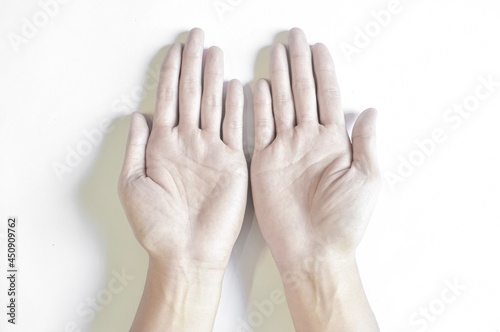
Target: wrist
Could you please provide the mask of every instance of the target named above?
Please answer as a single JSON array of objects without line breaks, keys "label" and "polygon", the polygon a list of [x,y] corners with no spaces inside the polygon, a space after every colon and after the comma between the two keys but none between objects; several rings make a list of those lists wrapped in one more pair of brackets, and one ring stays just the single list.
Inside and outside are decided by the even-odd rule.
[{"label": "wrist", "polygon": [[354,254],[333,258],[329,256],[307,260],[301,264],[294,264],[280,271],[283,281],[288,304],[294,323],[296,331],[300,332],[305,331],[309,332],[324,331],[379,331],[378,327],[365,295],[362,285],[356,260]]},{"label": "wrist", "polygon": [[342,256],[320,255],[308,257],[300,261],[296,261],[292,263],[281,264],[278,268],[281,275],[285,290],[292,291],[306,292],[313,289],[323,294],[333,295],[338,288],[342,287],[342,283],[349,280],[354,276],[358,275],[357,262],[354,254]]},{"label": "wrist", "polygon": [[197,332],[211,331],[219,303],[223,276],[223,270],[183,263],[168,264],[150,257],[149,265],[144,293],[131,331],[182,331],[187,330]]},{"label": "wrist", "polygon": [[333,330],[332,320],[337,320],[336,313],[343,311],[342,304],[349,295],[352,287],[352,281],[359,277],[357,267],[356,261],[354,257],[346,257],[340,260],[330,260],[323,257],[315,257],[296,264],[288,265],[286,269],[280,270],[284,286],[285,293],[290,311],[293,319],[296,331],[300,332],[304,331],[311,332]]},{"label": "wrist", "polygon": [[225,268],[209,264],[201,263],[196,263],[192,261],[184,260],[178,260],[174,262],[166,261],[150,256],[149,261],[148,273],[154,275],[157,282],[164,284],[169,284],[174,282],[180,284],[186,284],[193,286],[213,287],[221,284],[225,273]]}]

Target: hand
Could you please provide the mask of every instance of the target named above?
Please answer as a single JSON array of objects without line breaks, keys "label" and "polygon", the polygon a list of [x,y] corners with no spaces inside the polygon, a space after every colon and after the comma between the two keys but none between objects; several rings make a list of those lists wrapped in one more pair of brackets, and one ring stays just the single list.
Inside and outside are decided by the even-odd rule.
[{"label": "hand", "polygon": [[[297,331],[334,330],[330,318],[340,309],[333,303],[339,298],[338,284],[347,277],[338,271],[349,271],[350,277],[357,273],[354,257],[356,248],[362,237],[373,209],[380,187],[380,177],[375,154],[375,109],[368,109],[361,114],[354,125],[351,142],[347,134],[333,62],[327,49],[323,44],[317,44],[310,48],[302,31],[293,28],[289,33],[289,56],[291,63],[291,73],[289,69],[286,46],[279,44],[272,49],[270,69],[272,92],[266,80],[259,80],[255,87],[254,103],[255,119],[255,149],[251,166],[251,180],[256,217],[263,235],[284,279],[286,292],[288,288],[285,273],[295,273],[299,269],[306,268],[303,286],[296,293],[288,289],[287,297]],[[315,306],[317,316],[303,319],[297,317],[307,315]],[[351,331],[368,331],[361,327]],[[346,321],[337,318],[337,323]],[[360,293],[356,285],[356,296]],[[321,308],[325,309],[320,316]]]},{"label": "hand", "polygon": [[311,51],[302,31],[294,29],[289,32],[289,45],[291,64],[291,74],[288,70],[287,53],[284,45],[278,44],[272,49],[270,70],[271,74],[272,95],[266,80],[258,80],[255,89],[255,149],[251,166],[251,176],[254,204],[260,228],[279,266],[284,266],[299,260],[324,254],[338,258],[352,255],[361,239],[375,203],[380,185],[379,175],[375,154],[375,109],[368,109],[360,115],[354,127],[352,145],[345,128],[344,117],[340,102],[340,96],[332,60],[326,47],[321,44],[314,45]]},{"label": "hand", "polygon": [[[125,159],[119,182],[119,196],[136,237],[149,254],[151,284],[163,283],[179,289],[179,283],[195,288],[197,282],[207,290],[211,287],[209,279],[214,281],[214,288],[218,288],[243,221],[248,184],[247,165],[242,146],[242,115],[244,98],[241,84],[237,81],[231,81],[228,86],[225,113],[221,129],[223,94],[223,53],[218,47],[208,49],[206,63],[202,76],[203,32],[199,29],[192,29],[184,47],[177,43],[171,46],[163,63],[157,95],[157,101],[151,133],[144,115],[133,114]],[[155,297],[154,290],[149,295],[145,289],[142,307],[148,307],[148,297]],[[217,309],[218,298],[215,290],[211,297],[217,297],[213,311]],[[188,305],[204,304],[203,300],[198,299]],[[195,295],[201,295],[205,291],[200,289]],[[191,325],[182,322],[184,329]],[[150,330],[141,325],[141,329]]]},{"label": "hand", "polygon": [[226,104],[227,108],[221,133],[223,82],[223,55],[219,48],[213,47],[208,50],[204,72],[203,93],[202,81],[203,32],[195,28],[190,34],[184,50],[180,44],[172,45],[165,59],[158,89],[157,104],[150,136],[146,120],[141,114],[133,114],[126,158],[120,179],[119,194],[128,218],[138,240],[151,256],[169,266],[183,264],[200,265],[220,269],[225,268],[242,223],[246,203],[247,183],[247,166],[242,147],[242,120],[243,94],[241,85],[237,80],[229,83]]}]

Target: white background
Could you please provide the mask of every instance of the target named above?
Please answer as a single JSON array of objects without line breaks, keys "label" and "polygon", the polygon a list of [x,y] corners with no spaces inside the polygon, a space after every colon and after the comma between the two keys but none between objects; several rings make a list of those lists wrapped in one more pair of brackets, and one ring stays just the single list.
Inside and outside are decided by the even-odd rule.
[{"label": "white background", "polygon": [[[18,324],[14,327],[6,323],[7,282],[0,273],[1,331],[127,331],[133,319],[145,279],[146,255],[134,239],[117,198],[115,187],[124,152],[130,112],[153,112],[154,89],[144,88],[146,82],[155,82],[148,70],[158,65],[169,43],[185,39],[187,30],[198,25],[206,31],[206,46],[217,45],[225,51],[226,79],[237,78],[244,82],[246,97],[246,153],[252,154],[252,119],[251,92],[256,79],[266,75],[271,43],[286,40],[286,31],[295,25],[304,29],[311,43],[322,42],[329,47],[336,63],[345,111],[352,115],[372,106],[379,110],[379,156],[385,179],[383,193],[357,255],[367,295],[383,331],[500,332],[500,239],[498,131],[500,98],[500,22],[496,0],[455,1],[403,0],[392,8],[389,0],[373,1],[198,0],[194,1],[65,0],[49,18],[38,1],[0,1],[0,219],[2,271],[6,270],[6,217],[18,216],[19,273]],[[227,273],[215,331],[246,331],[243,324],[255,327],[253,331],[293,331],[286,304],[279,303],[266,313],[257,307],[283,288],[276,269],[263,241],[250,206]],[[396,8],[385,26],[375,23],[376,12]],[[99,140],[100,123],[110,122],[113,128]],[[454,113],[453,106],[465,104],[470,111]],[[58,175],[53,165],[66,165],[68,172]],[[135,279],[121,282],[115,276],[123,272]],[[78,160],[69,152],[79,150],[89,153]],[[96,297],[99,306],[92,310],[87,299]],[[489,92],[480,79],[495,81]],[[359,30],[368,29],[372,37],[360,37]],[[84,133],[94,133],[95,144],[90,143]],[[436,129],[440,135],[438,142],[430,143]],[[26,21],[39,25],[30,33]],[[359,46],[355,55],[342,50]],[[12,42],[13,38],[26,38],[20,43]]]}]

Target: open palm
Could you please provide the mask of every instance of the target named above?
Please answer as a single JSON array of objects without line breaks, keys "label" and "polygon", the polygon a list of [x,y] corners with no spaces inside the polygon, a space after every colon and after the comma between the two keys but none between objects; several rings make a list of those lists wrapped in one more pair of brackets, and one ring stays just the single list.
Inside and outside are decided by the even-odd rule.
[{"label": "open palm", "polygon": [[190,34],[184,50],[180,44],[175,44],[170,48],[163,65],[157,96],[157,103],[151,133],[145,118],[138,113],[133,116],[124,166],[122,171],[119,190],[121,199],[135,235],[150,255],[170,265],[190,261],[193,265],[221,269],[225,268],[242,223],[246,202],[247,184],[247,166],[242,147],[241,130],[243,95],[241,84],[236,81],[229,82],[226,103],[226,112],[221,129],[223,90],[223,68],[222,51],[214,46],[208,50],[202,85],[203,32],[195,28]]},{"label": "open palm", "polygon": [[291,63],[291,74],[288,69],[287,50],[283,45],[275,45],[271,55],[271,78],[272,94],[268,83],[264,79],[257,82],[254,95],[256,134],[255,150],[251,170],[252,189],[257,219],[263,234],[279,267],[285,268],[309,258],[317,259],[322,256],[339,257],[352,254],[360,241],[372,211],[379,188],[379,177],[375,157],[374,126],[375,110],[370,109],[361,114],[354,126],[352,144],[346,131],[332,59],[324,45],[317,44],[310,48],[302,31],[293,28],[289,35],[289,55]]}]

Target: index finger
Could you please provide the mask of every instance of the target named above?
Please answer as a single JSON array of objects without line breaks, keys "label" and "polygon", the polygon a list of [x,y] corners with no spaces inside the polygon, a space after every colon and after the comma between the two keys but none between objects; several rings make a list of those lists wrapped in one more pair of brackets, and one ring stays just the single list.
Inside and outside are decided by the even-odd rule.
[{"label": "index finger", "polygon": [[182,46],[178,43],[174,43],[168,50],[162,65],[161,68],[156,97],[156,105],[154,115],[153,128],[163,127],[167,127],[171,128],[175,126],[177,122],[178,90],[178,84],[181,61]]}]

